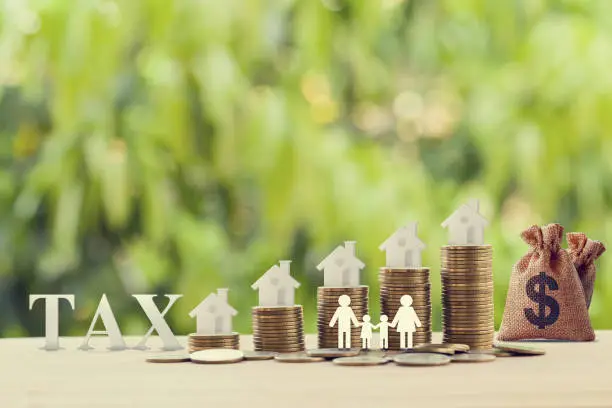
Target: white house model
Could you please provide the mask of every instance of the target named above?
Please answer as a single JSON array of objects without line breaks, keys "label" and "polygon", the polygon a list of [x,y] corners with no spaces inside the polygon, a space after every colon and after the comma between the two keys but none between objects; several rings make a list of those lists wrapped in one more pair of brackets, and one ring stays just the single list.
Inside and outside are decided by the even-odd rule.
[{"label": "white house model", "polygon": [[290,261],[286,260],[280,260],[280,266],[274,265],[255,282],[251,287],[255,290],[259,290],[259,306],[290,306],[294,305],[294,299],[295,289],[299,287],[300,283],[295,280],[290,274]]},{"label": "white house model", "polygon": [[399,229],[380,245],[379,249],[386,252],[386,266],[393,268],[406,268],[410,267],[415,268],[421,267],[422,263],[421,253],[426,245],[418,238],[417,233],[418,223],[413,222]]},{"label": "white house model", "polygon": [[333,252],[328,255],[317,267],[318,270],[323,270],[324,276],[324,286],[339,287],[354,287],[360,285],[360,272],[366,265],[355,256],[355,246],[356,242],[352,241],[346,241],[344,246],[339,246],[335,248]]},{"label": "white house model", "polygon": [[196,317],[196,333],[205,335],[224,334],[232,334],[232,319],[238,312],[228,304],[228,289],[217,289],[217,293],[210,293],[205,299],[188,314],[192,318]]},{"label": "white house model", "polygon": [[449,237],[448,242],[449,245],[482,245],[484,242],[484,229],[489,223],[479,212],[479,201],[475,199],[471,199],[468,203],[461,206],[449,217],[442,223],[442,227],[447,228]]}]

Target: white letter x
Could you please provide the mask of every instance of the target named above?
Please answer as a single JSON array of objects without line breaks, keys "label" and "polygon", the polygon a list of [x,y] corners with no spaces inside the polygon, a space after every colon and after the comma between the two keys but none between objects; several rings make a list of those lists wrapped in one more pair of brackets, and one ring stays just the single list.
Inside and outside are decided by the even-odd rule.
[{"label": "white letter x", "polygon": [[164,295],[169,298],[169,302],[161,314],[153,301],[154,295],[131,295],[136,298],[152,325],[143,338],[134,348],[143,350],[147,349],[146,342],[155,329],[156,330],[164,345],[162,349],[165,350],[178,350],[183,348],[176,338],[166,322],[163,318],[172,306],[182,295]]}]

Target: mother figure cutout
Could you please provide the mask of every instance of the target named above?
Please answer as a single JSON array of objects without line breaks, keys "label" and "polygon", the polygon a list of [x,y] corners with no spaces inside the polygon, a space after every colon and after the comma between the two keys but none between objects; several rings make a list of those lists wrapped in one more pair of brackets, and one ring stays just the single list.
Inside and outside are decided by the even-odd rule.
[{"label": "mother figure cutout", "polygon": [[412,305],[413,300],[410,295],[403,295],[400,300],[401,305],[398,310],[391,324],[391,327],[397,327],[396,331],[400,333],[400,349],[412,349],[413,345],[413,333],[416,332],[416,328],[422,326],[422,325]]}]

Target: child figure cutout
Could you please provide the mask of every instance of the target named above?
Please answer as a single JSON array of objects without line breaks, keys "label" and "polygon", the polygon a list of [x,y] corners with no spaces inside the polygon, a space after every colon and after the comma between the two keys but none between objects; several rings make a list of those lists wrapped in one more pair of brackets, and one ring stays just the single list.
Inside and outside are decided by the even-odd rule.
[{"label": "child figure cutout", "polygon": [[371,323],[371,319],[369,315],[363,315],[363,323],[358,324],[362,327],[361,331],[362,349],[366,350],[370,350],[373,331],[377,326],[375,326]]},{"label": "child figure cutout", "polygon": [[396,331],[400,333],[400,349],[412,349],[413,345],[413,334],[416,330],[417,327],[421,327],[421,323],[415,311],[412,306],[413,298],[409,295],[403,295],[400,300],[401,305],[398,310],[391,324],[392,327],[397,327]]},{"label": "child figure cutout", "polygon": [[355,327],[359,327],[359,323],[350,305],[351,301],[350,297],[347,295],[341,295],[338,299],[339,306],[336,310],[329,324],[330,327],[334,327],[337,322],[338,324],[338,349],[351,349],[351,322]]},{"label": "child figure cutout", "polygon": [[382,314],[380,318],[380,323],[373,327],[376,329],[379,329],[379,348],[382,350],[388,350],[388,329],[390,325],[387,315]]}]

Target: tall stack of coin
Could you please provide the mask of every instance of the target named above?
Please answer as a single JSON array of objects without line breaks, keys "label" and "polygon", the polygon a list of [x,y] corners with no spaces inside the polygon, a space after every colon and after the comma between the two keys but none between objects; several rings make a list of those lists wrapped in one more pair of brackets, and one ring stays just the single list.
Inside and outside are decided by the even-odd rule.
[{"label": "tall stack of coin", "polygon": [[239,333],[233,333],[231,334],[215,334],[211,335],[197,334],[189,334],[188,339],[188,349],[190,353],[201,350],[222,348],[239,350]]},{"label": "tall stack of coin", "polygon": [[473,349],[488,349],[492,347],[494,336],[494,305],[493,300],[492,245],[487,245],[445,246],[441,248],[441,269],[444,342],[451,343],[461,343],[469,345]]},{"label": "tall stack of coin", "polygon": [[[319,287],[317,291],[317,299],[318,317],[317,321],[318,331],[318,348],[338,348],[338,324],[330,328],[329,324],[336,310],[339,306],[338,300],[341,295],[346,295],[350,297],[351,301],[350,306],[360,323],[364,315],[368,314],[368,286],[361,286],[353,287],[329,287],[327,286]],[[351,347],[361,347],[360,335],[361,329],[358,327],[351,327]]]},{"label": "tall stack of coin", "polygon": [[[410,295],[413,300],[412,305],[422,325],[413,335],[413,345],[417,345],[431,342],[432,329],[431,324],[431,304],[429,272],[429,268],[399,268],[381,267],[379,273],[380,291],[381,313],[387,315],[390,323],[400,306],[400,300],[403,295]],[[399,350],[400,346],[400,335],[395,329],[389,329],[389,341],[388,348],[392,350]]]},{"label": "tall stack of coin", "polygon": [[304,351],[303,316],[303,310],[301,305],[293,306],[277,306],[267,307],[261,306],[252,308],[253,338],[255,351],[294,352]]}]

